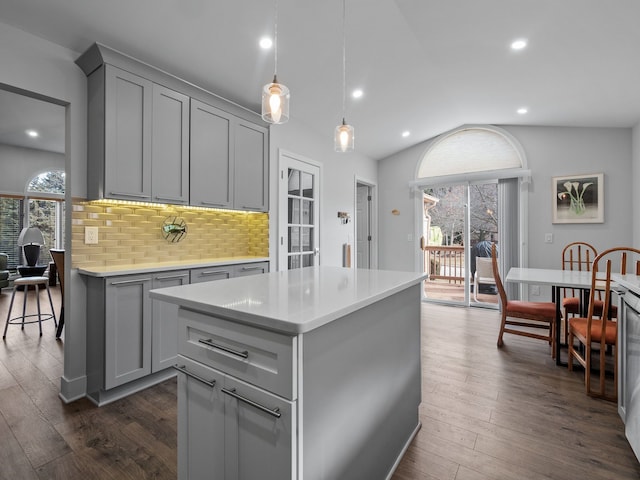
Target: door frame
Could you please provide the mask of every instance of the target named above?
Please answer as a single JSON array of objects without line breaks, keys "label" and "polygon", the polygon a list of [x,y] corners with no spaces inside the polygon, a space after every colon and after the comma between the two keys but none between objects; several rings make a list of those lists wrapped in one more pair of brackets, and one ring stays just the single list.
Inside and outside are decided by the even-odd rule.
[{"label": "door frame", "polygon": [[322,207],[322,194],[323,174],[322,163],[292,152],[282,149],[278,149],[278,164],[277,177],[278,189],[278,223],[276,239],[277,263],[277,271],[288,270],[287,263],[288,255],[284,255],[282,250],[288,242],[288,232],[287,228],[288,212],[288,206],[287,197],[288,189],[284,181],[284,171],[288,169],[294,163],[302,163],[318,169],[317,208],[316,239],[315,247],[318,251],[315,264],[319,265],[321,261],[321,229]]},{"label": "door frame", "polygon": [[370,256],[369,269],[378,269],[378,187],[376,183],[354,174],[354,204],[353,208],[354,216],[354,264],[357,268],[357,238],[358,226],[357,203],[357,189],[359,185],[369,186],[371,198],[369,214],[370,220],[370,233],[372,238],[370,245]]}]

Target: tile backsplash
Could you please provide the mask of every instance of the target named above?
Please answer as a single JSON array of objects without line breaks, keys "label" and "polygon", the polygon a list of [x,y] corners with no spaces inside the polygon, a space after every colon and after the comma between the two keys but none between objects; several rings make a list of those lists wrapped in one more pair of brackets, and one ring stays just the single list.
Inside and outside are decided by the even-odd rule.
[{"label": "tile backsplash", "polygon": [[[218,258],[240,256],[269,257],[269,218],[268,213],[208,209],[170,205],[107,201],[74,201],[72,216],[72,268],[125,265],[139,263],[158,263],[175,261],[206,260]],[[187,224],[187,233],[180,242],[174,243],[165,240],[162,233],[162,224],[169,217],[181,217]],[[95,226],[99,228],[98,244],[85,244],[84,226]]]}]

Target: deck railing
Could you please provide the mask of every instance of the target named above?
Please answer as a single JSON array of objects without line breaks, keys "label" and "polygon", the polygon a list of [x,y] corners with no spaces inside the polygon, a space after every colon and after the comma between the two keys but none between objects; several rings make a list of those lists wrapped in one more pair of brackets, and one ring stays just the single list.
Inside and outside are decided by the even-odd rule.
[{"label": "deck railing", "polygon": [[455,245],[453,246],[423,246],[424,256],[424,270],[429,276],[429,280],[444,280],[454,284],[464,284],[464,274],[467,270],[464,264],[464,246]]}]

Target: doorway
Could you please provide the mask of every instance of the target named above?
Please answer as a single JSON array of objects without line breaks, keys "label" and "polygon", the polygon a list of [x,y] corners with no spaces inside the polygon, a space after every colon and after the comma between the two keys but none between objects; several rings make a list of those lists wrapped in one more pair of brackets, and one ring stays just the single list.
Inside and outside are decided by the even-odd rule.
[{"label": "doorway", "polygon": [[289,153],[280,152],[279,161],[279,203],[278,270],[287,270],[319,265],[320,261],[319,229],[319,219],[320,165]]},{"label": "doorway", "polygon": [[[487,263],[476,259],[480,257],[490,258],[491,243],[497,243],[499,238],[498,199],[498,181],[481,181],[423,188],[424,201],[423,234],[422,248],[424,272],[429,275],[424,290],[426,300],[469,306],[498,307],[498,297],[495,285],[491,282],[492,274],[491,269],[484,275],[475,275],[485,269]],[[477,268],[479,262],[481,267]]]},{"label": "doorway", "polygon": [[373,219],[375,218],[373,205],[374,185],[356,180],[356,213],[355,217],[356,239],[356,268],[360,268],[367,269],[374,268],[374,248]]}]

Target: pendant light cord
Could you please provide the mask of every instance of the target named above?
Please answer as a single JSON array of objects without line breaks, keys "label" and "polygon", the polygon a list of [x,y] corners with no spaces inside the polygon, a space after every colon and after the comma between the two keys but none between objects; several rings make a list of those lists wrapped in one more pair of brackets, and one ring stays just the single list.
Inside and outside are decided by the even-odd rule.
[{"label": "pendant light cord", "polygon": [[342,106],[343,120],[343,124],[345,123],[346,99],[346,25],[346,0],[343,0],[343,10],[342,14],[343,20],[343,56],[343,86]]},{"label": "pendant light cord", "polygon": [[274,30],[274,78],[276,78],[277,74],[278,47],[278,1],[276,0],[275,3],[275,7]]}]

